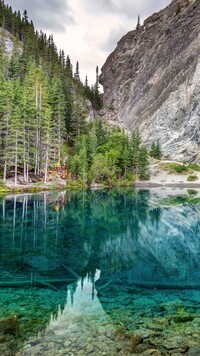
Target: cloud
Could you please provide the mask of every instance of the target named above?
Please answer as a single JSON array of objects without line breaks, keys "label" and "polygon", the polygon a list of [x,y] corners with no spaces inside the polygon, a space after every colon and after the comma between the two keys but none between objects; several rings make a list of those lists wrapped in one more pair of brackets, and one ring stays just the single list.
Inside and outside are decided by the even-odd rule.
[{"label": "cloud", "polygon": [[51,32],[65,32],[67,26],[69,26],[76,22],[75,21],[72,10],[67,0],[34,0],[35,1],[29,0],[9,0],[9,5],[11,5],[14,10],[20,10],[23,15],[24,10],[26,9],[30,18],[33,22],[36,28],[39,29],[47,30]]},{"label": "cloud", "polygon": [[118,41],[119,41],[122,36],[126,34],[127,30],[125,27],[118,27],[120,28],[115,28],[111,30],[108,36],[105,41],[100,44],[100,49],[105,52],[109,53],[113,51],[114,50],[116,46]]},{"label": "cloud", "polygon": [[103,13],[107,14],[109,13],[113,15],[114,14],[122,18],[125,18],[129,20],[134,19],[139,13],[144,20],[148,16],[150,16],[154,12],[158,11],[162,8],[169,4],[169,0],[161,0],[155,4],[155,0],[126,0],[125,1],[119,0],[93,0],[89,4],[88,0],[83,0],[84,7],[91,13],[95,14],[97,16]]},{"label": "cloud", "polygon": [[129,31],[136,28],[138,14],[140,14],[141,20],[141,25],[145,18],[169,4],[171,0],[161,0],[157,1],[153,0],[7,0],[14,10],[20,10],[22,14],[25,8],[28,12],[29,19],[32,20],[37,30],[43,29],[48,35],[53,34],[55,44],[58,49],[64,49],[66,55],[69,53],[73,66],[78,59],[80,67],[81,77],[85,81],[85,75],[88,75],[89,83],[95,83],[96,75],[95,69],[97,65],[101,68],[110,52],[114,50],[119,40]]}]

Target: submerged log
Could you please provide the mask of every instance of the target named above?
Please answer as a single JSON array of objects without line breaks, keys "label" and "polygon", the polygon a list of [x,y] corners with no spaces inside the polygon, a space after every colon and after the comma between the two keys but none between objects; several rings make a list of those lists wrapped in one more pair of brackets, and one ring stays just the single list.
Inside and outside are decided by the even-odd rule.
[{"label": "submerged log", "polygon": [[68,284],[72,283],[77,279],[73,278],[71,279],[64,279],[46,280],[33,280],[7,281],[1,281],[0,284],[0,288],[20,288],[33,286],[34,287],[40,287],[48,289],[56,290],[58,289],[54,287],[54,284]]},{"label": "submerged log", "polygon": [[61,266],[72,274],[75,278],[79,279],[81,277],[79,275],[67,266],[62,263]]}]

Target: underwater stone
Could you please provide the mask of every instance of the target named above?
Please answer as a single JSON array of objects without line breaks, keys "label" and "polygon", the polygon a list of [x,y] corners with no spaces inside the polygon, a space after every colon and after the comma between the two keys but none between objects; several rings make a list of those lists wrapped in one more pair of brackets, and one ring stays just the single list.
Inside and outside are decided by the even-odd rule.
[{"label": "underwater stone", "polygon": [[183,315],[185,314],[181,315],[176,315],[178,316],[174,317],[174,321],[177,323],[181,323],[185,322],[192,321],[194,320],[194,316],[187,314]]},{"label": "underwater stone", "polygon": [[0,344],[6,342],[6,340],[5,336],[1,335],[0,336]]},{"label": "underwater stone", "polygon": [[195,356],[200,355],[200,347],[198,346],[194,346],[190,347],[190,348],[188,352],[188,356]]},{"label": "underwater stone", "polygon": [[0,320],[0,332],[4,334],[11,334],[18,335],[18,320],[17,316],[13,316],[6,319]]}]

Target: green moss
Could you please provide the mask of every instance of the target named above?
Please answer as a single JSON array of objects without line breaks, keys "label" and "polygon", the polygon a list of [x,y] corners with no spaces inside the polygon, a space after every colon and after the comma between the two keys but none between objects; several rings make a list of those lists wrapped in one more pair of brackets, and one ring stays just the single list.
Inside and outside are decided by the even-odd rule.
[{"label": "green moss", "polygon": [[200,203],[200,198],[194,198],[192,199],[191,199],[187,202],[194,205],[195,205]]},{"label": "green moss", "polygon": [[181,323],[191,321],[195,318],[194,314],[187,312],[184,307],[182,307],[178,309],[177,312],[176,316],[174,318],[174,322],[177,323]]},{"label": "green moss", "polygon": [[195,205],[200,203],[200,198],[194,198],[190,196],[184,195],[180,196],[170,196],[161,200],[160,201],[160,205],[172,206],[185,204],[186,203]]},{"label": "green moss", "polygon": [[198,177],[195,175],[189,175],[187,179],[188,182],[192,182],[198,180]]},{"label": "green moss", "polygon": [[5,187],[6,188],[0,187],[0,194],[9,193],[11,190],[10,189]]},{"label": "green moss", "polygon": [[198,191],[193,189],[188,189],[187,191],[189,195],[193,196],[198,194]]},{"label": "green moss", "polygon": [[175,15],[178,15],[181,11],[181,6],[180,2],[178,2],[176,8]]},{"label": "green moss", "polygon": [[161,205],[169,205],[167,206],[176,205],[180,205],[186,203],[188,198],[187,196],[169,196],[169,197],[162,199],[160,202]]},{"label": "green moss", "polygon": [[200,165],[193,163],[189,164],[188,167],[192,170],[199,172],[200,172]]},{"label": "green moss", "polygon": [[171,162],[173,163],[162,163],[164,162],[160,163],[160,167],[164,170],[168,171],[173,174],[173,173],[182,174],[187,174],[191,172],[190,168],[188,168],[190,167],[182,164],[175,163]]}]

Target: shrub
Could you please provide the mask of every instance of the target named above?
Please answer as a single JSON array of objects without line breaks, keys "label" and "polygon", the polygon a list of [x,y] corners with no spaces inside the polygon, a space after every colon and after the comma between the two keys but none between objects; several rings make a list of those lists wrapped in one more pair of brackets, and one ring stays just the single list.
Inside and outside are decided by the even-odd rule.
[{"label": "shrub", "polygon": [[198,177],[195,175],[189,175],[187,179],[188,182],[192,182],[198,180]]},{"label": "shrub", "polygon": [[187,191],[189,195],[197,195],[198,193],[198,191],[194,189],[188,189],[188,191]]},{"label": "shrub", "polygon": [[1,188],[5,188],[6,184],[5,185],[5,181],[2,180],[4,179],[0,179],[0,186]]},{"label": "shrub", "polygon": [[163,168],[165,170],[169,171],[171,173],[179,173],[186,174],[190,172],[190,171],[189,167],[182,164],[175,163],[171,162],[173,163],[162,163],[160,164],[161,168]]},{"label": "shrub", "polygon": [[198,194],[198,191],[193,189],[189,189],[187,190],[188,194],[193,196]]},{"label": "shrub", "polygon": [[181,6],[180,2],[178,2],[176,7],[176,11],[175,14],[178,15],[181,11]]},{"label": "shrub", "polygon": [[188,165],[189,168],[195,171],[200,172],[200,165],[199,165],[195,163],[192,163]]}]

